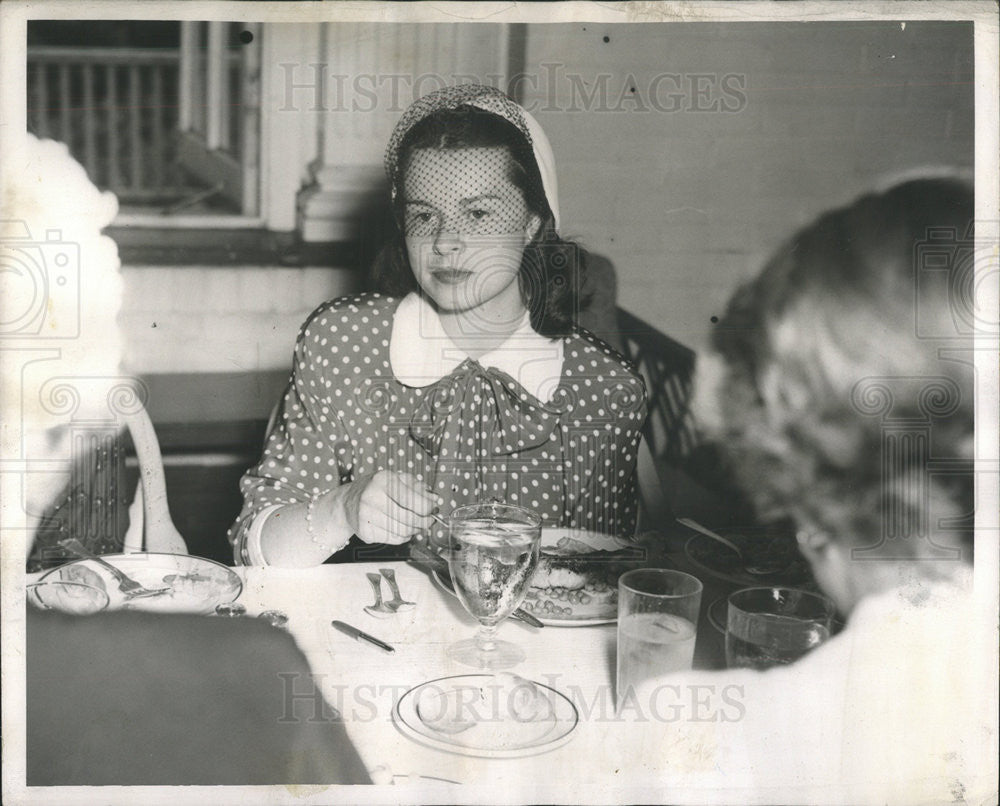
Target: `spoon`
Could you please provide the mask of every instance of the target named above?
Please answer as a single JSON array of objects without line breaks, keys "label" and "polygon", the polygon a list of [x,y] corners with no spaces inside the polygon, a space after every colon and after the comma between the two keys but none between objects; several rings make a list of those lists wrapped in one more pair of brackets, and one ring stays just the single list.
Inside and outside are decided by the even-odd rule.
[{"label": "spoon", "polygon": [[688,518],[678,518],[677,521],[683,525],[701,534],[717,541],[728,547],[738,555],[745,571],[751,575],[760,576],[772,575],[785,569],[787,564],[779,561],[752,565],[748,565],[745,557],[739,546],[729,539]]},{"label": "spoon", "polygon": [[384,618],[395,613],[395,609],[383,603],[381,588],[381,575],[374,573],[367,573],[366,575],[373,589],[375,596],[375,601],[374,605],[364,607],[365,612],[377,618]]}]

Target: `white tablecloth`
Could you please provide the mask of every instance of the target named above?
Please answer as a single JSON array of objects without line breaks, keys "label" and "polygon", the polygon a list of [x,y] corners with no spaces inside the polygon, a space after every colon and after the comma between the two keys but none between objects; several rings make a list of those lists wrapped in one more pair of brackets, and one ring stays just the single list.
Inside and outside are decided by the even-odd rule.
[{"label": "white tablecloth", "polygon": [[[342,713],[350,735],[370,770],[385,765],[395,774],[419,774],[503,790],[537,780],[542,787],[554,784],[552,775],[613,786],[616,771],[603,768],[600,751],[603,724],[614,717],[615,625],[569,628],[534,628],[509,619],[500,626],[500,637],[516,642],[526,651],[527,661],[511,670],[521,676],[550,686],[566,695],[580,711],[580,722],[568,742],[548,752],[519,759],[493,759],[462,756],[422,745],[399,732],[392,719],[393,705],[406,691],[422,683],[447,676],[474,673],[474,669],[454,663],[445,654],[450,643],[473,636],[477,624],[454,597],[437,587],[424,572],[405,563],[392,563],[404,597],[417,603],[415,609],[380,619],[368,615],[363,608],[374,600],[365,572],[377,572],[379,564],[328,565],[306,570],[249,567],[237,569],[245,581],[240,600],[252,616],[268,609],[278,609],[290,616],[287,627],[307,656],[319,686],[329,703]],[[335,630],[330,623],[334,618],[349,623],[395,646],[391,654]],[[294,696],[300,719],[313,710],[307,681],[289,681],[287,706]]]},{"label": "white tablecloth", "polygon": [[[711,679],[703,674],[665,677],[663,712],[616,717],[614,707],[615,626],[534,629],[510,620],[501,625],[500,636],[520,643],[528,659],[513,670],[521,676],[551,686],[574,702],[580,719],[568,742],[522,758],[492,759],[461,755],[425,746],[403,734],[392,721],[393,706],[404,693],[422,683],[475,671],[449,661],[445,651],[452,642],[471,636],[477,626],[454,597],[440,589],[423,572],[404,563],[392,563],[404,596],[416,602],[414,610],[378,620],[363,612],[373,595],[365,573],[378,571],[379,564],[342,564],[308,569],[236,568],[245,583],[240,598],[251,617],[275,608],[289,615],[288,629],[306,655],[313,673],[310,680],[288,679],[283,701],[274,703],[275,719],[332,719],[311,694],[317,690],[342,714],[348,733],[369,770],[392,774],[393,787],[273,787],[266,789],[184,788],[194,803],[455,803],[562,803],[881,802],[865,778],[844,782],[844,792],[821,764],[805,770],[785,760],[800,757],[799,750],[778,752],[766,771],[748,755],[760,738],[783,739],[782,722],[809,727],[800,714],[818,713],[816,725],[834,725],[815,705],[820,702],[796,679],[783,677],[742,699],[752,671],[733,672]],[[139,796],[110,788],[100,794],[110,802],[176,803],[176,793],[144,788]],[[352,624],[392,644],[397,650],[390,654],[336,631],[330,624],[333,618]],[[832,665],[816,655],[809,673],[824,686],[814,664],[826,664],[836,680],[853,659],[834,658]],[[786,691],[797,691],[801,704],[793,718],[784,704]],[[676,689],[677,701],[691,700],[683,712],[671,710],[670,689]],[[47,787],[31,803],[53,803],[54,790]],[[82,788],[70,803],[91,803],[93,793]],[[753,731],[745,735],[728,735],[746,722]],[[927,797],[890,799],[900,802],[938,802]],[[822,740],[804,748],[808,754],[826,747]],[[931,771],[930,786],[949,782]],[[971,764],[977,775],[992,766]],[[880,647],[873,651],[878,665],[883,661]],[[865,746],[881,747],[877,738]],[[766,674],[791,674],[791,669]]]}]

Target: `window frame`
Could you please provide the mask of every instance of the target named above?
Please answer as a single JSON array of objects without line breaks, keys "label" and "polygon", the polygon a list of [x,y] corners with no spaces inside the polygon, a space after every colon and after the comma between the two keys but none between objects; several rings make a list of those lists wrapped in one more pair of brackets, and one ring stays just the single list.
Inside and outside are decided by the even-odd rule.
[{"label": "window frame", "polygon": [[[240,50],[239,104],[235,113],[243,115],[240,128],[239,159],[229,152],[229,115],[233,113],[226,99],[229,93],[231,61],[226,49],[226,27],[230,21],[181,21],[179,81],[178,152],[185,166],[217,187],[242,208],[240,213],[206,213],[165,215],[157,213],[120,213],[113,222],[116,227],[144,227],[164,229],[266,229],[266,200],[263,190],[260,86],[262,78],[261,42],[262,23],[241,23],[241,28],[252,34],[254,46]],[[206,26],[207,42],[204,58],[199,57],[199,26]],[[196,104],[203,104],[204,133],[197,130]],[[204,91],[202,99],[198,86],[199,79],[203,79]],[[199,77],[198,68],[202,68],[205,73]]]}]

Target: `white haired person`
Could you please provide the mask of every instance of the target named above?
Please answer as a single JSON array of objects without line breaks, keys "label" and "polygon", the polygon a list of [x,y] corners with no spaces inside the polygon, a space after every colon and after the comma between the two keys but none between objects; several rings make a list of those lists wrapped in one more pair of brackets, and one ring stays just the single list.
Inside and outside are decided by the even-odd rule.
[{"label": "white haired person", "polygon": [[497,89],[464,84],[422,96],[402,115],[385,152],[398,232],[375,262],[381,292],[324,302],[303,326],[295,350],[292,377],[259,463],[242,480],[244,507],[230,534],[238,563],[301,566],[319,564],[346,546],[347,559],[362,544],[401,544],[426,531],[435,542],[443,539],[432,512],[495,499],[534,509],[548,526],[576,526],[629,537],[634,532],[636,512],[635,462],[646,405],[643,381],[618,353],[574,324],[581,280],[577,249],[557,236],[559,217],[553,155],[545,135],[531,116]]},{"label": "white haired person", "polygon": [[[121,611],[83,616],[29,608],[24,623],[26,782],[27,786],[308,784],[365,783],[371,781],[338,716],[315,689],[307,662],[290,635],[252,618],[235,620]],[[43,513],[49,511],[63,489],[73,461],[90,462],[90,456],[72,457],[69,441],[75,421],[108,420],[108,394],[123,382],[118,370],[121,348],[115,317],[122,296],[117,247],[100,232],[117,214],[117,200],[95,189],[63,144],[28,137],[3,157],[19,156],[4,177],[4,367],[4,454],[19,452],[24,468],[20,513],[4,498],[4,566],[23,562],[24,555],[13,550],[25,532],[29,548]],[[35,311],[29,281],[40,277],[24,260],[39,253],[31,238],[56,246],[47,249],[55,298]],[[283,713],[288,678],[312,700],[313,713]],[[6,628],[23,622],[17,614],[5,609],[5,640],[12,640]],[[67,306],[58,279],[77,280]],[[77,257],[77,263],[57,260],[59,254]],[[45,394],[55,381],[63,392]],[[90,487],[75,491],[86,498]]]},{"label": "white haired person", "polygon": [[[120,428],[114,405],[132,396],[118,370],[122,347],[115,319],[123,293],[116,244],[101,233],[118,212],[114,194],[99,192],[62,143],[30,137],[24,144],[11,143],[7,152],[0,234],[3,263],[0,276],[3,287],[3,405],[5,450],[25,460],[22,497],[26,533],[33,536],[34,564],[61,554],[54,542],[66,536],[70,524],[82,526],[77,537],[97,554],[121,549],[127,524],[125,491],[119,487],[123,461],[115,435]],[[85,454],[73,449],[83,442],[101,443],[96,450]],[[74,427],[79,435],[87,439],[72,440]]]},{"label": "white haired person", "polygon": [[[717,801],[865,803],[996,802],[996,612],[984,613],[971,592],[974,414],[971,341],[962,319],[971,270],[973,193],[966,185],[948,178],[910,181],[821,216],[782,247],[760,274],[735,293],[713,339],[723,367],[715,392],[718,440],[728,449],[742,484],[764,517],[788,516],[797,524],[799,545],[820,586],[846,618],[845,629],[791,665],[759,671],[688,672],[664,677],[655,715],[640,725],[629,722],[616,764],[632,763],[638,780],[681,790],[712,790]],[[719,709],[722,690],[739,708]]]}]

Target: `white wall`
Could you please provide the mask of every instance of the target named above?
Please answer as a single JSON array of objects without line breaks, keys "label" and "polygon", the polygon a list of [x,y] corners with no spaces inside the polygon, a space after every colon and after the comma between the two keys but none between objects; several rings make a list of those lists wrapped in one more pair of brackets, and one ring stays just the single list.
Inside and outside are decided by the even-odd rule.
[{"label": "white wall", "polygon": [[299,329],[310,312],[326,299],[357,291],[357,272],[327,268],[282,268],[266,266],[160,266],[123,267],[124,293],[119,321],[125,345],[124,366],[127,372],[137,374],[221,372],[237,373],[290,368],[294,344]]},{"label": "white wall", "polygon": [[[695,349],[703,346],[736,281],[753,273],[780,242],[827,207],[848,201],[883,175],[929,164],[972,165],[973,109],[971,29],[961,24],[888,23],[703,24],[528,26],[526,50],[528,73],[538,76],[537,89],[523,83],[524,96],[552,141],[559,173],[564,231],[612,260],[618,271],[620,304]],[[718,82],[727,74],[745,77],[745,106],[738,112],[654,111],[647,90],[662,73],[682,76],[680,105],[693,106],[692,75],[703,74],[702,85],[715,89],[699,102],[738,105],[738,98],[723,93]],[[640,103],[626,98],[615,112],[620,92],[634,84],[649,111],[636,111]],[[608,89],[606,103],[581,101],[604,80]],[[673,80],[661,79],[660,105],[669,108]]]},{"label": "white wall", "polygon": [[[847,201],[885,174],[928,164],[972,165],[971,29],[962,24],[886,23],[527,25],[525,49],[527,76],[518,86],[553,143],[559,175],[563,231],[615,262],[620,304],[696,350],[703,347],[736,281],[755,272],[778,243],[825,208]],[[287,368],[301,320],[323,299],[356,289],[363,280],[355,270],[236,267],[126,267],[123,314],[130,372],[236,372]],[[399,73],[406,59],[440,76],[494,74],[501,38],[478,27],[390,29],[329,54],[337,38],[321,41],[312,26],[273,26],[265,71],[265,182],[274,183],[269,222],[277,230],[294,225],[294,195],[310,177],[309,162],[317,157],[319,127],[326,127],[325,153],[331,162],[356,160],[349,144],[367,138],[366,159],[376,167],[398,111],[363,111],[355,122],[342,107],[324,116],[308,107],[309,90],[296,90],[297,109],[289,109],[279,64],[329,58],[331,71],[378,70],[366,48],[386,55],[381,67]],[[678,104],[679,111],[655,111],[648,90],[659,79],[661,105]],[[745,80],[745,104],[719,87],[727,74],[735,87]],[[690,106],[717,102],[739,107],[737,112],[691,111]],[[679,75],[679,97],[666,98],[673,85],[664,75]],[[441,50],[446,32],[463,47]],[[634,82],[640,101],[619,98]],[[708,89],[700,101],[691,89],[696,80]],[[585,100],[603,80],[607,93]]]}]

